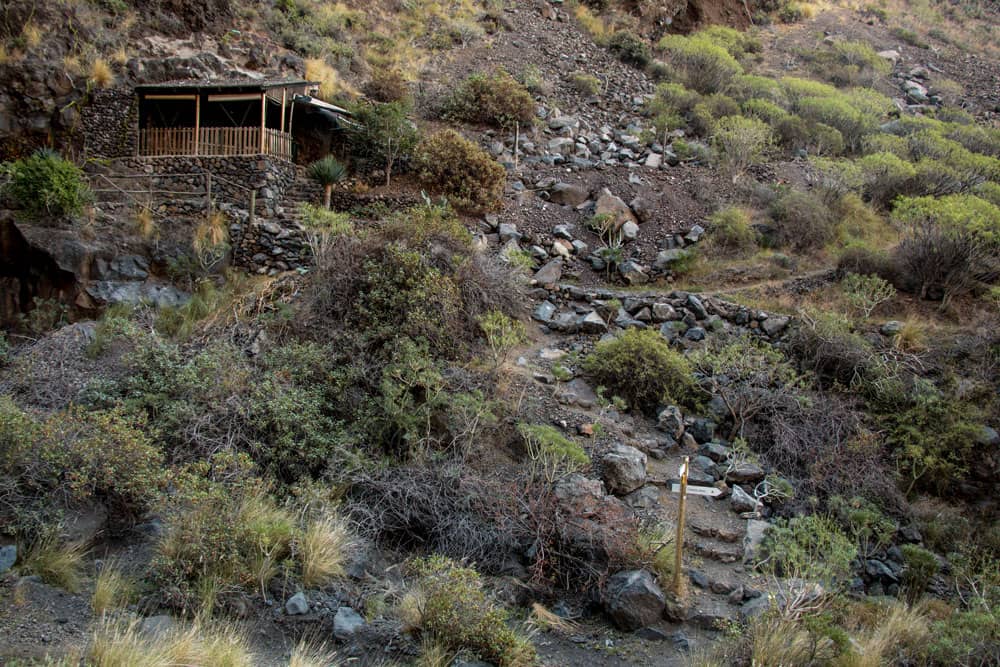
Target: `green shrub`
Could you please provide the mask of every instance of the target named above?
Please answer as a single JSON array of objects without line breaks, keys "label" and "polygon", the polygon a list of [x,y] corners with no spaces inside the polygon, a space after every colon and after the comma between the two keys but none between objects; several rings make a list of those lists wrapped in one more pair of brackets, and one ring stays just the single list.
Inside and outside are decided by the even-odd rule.
[{"label": "green shrub", "polygon": [[789,116],[788,112],[784,110],[781,106],[765,99],[754,98],[744,101],[741,107],[743,113],[748,116],[761,120],[774,127],[780,122]]},{"label": "green shrub", "polygon": [[876,275],[863,275],[849,272],[841,281],[841,288],[849,304],[862,316],[867,319],[875,309],[881,304],[892,299],[896,293],[895,288],[885,280]]},{"label": "green shrub", "polygon": [[836,518],[857,547],[860,558],[868,558],[878,551],[891,545],[897,531],[896,522],[886,515],[873,503],[861,497],[846,499],[841,496],[832,496],[827,503],[832,516]]},{"label": "green shrub", "polygon": [[581,470],[590,464],[590,460],[585,451],[578,443],[565,436],[555,427],[548,425],[534,425],[522,423],[518,425],[518,430],[524,441],[533,476],[544,478],[550,485],[560,475]]},{"label": "green shrub", "polygon": [[433,556],[415,563],[414,570],[418,577],[417,586],[420,603],[415,623],[418,629],[444,644],[454,651],[467,650],[484,660],[495,663],[501,667],[527,667],[536,663],[535,650],[529,641],[519,636],[506,625],[506,613],[490,599],[484,590],[479,575],[475,570],[461,566],[442,556]]},{"label": "green shrub", "polygon": [[601,91],[601,82],[597,77],[580,71],[578,71],[571,74],[569,80],[573,88],[582,94],[590,96],[595,96]]},{"label": "green shrub", "polygon": [[913,397],[913,407],[885,416],[886,442],[893,452],[899,478],[907,492],[919,489],[941,493],[945,492],[964,478],[974,461],[981,428],[978,424],[979,413],[974,407],[944,395],[930,386],[917,391]]},{"label": "green shrub", "polygon": [[843,587],[848,581],[851,571],[851,563],[858,551],[832,518],[815,514],[775,522],[767,533],[761,546],[762,560],[770,570],[783,577],[793,577],[820,582],[829,587]]},{"label": "green shrub", "polygon": [[522,322],[510,317],[498,310],[493,310],[478,318],[479,325],[483,332],[492,355],[495,368],[505,362],[513,348],[527,341],[527,335],[526,328]]},{"label": "green shrub", "polygon": [[658,47],[670,54],[672,64],[676,67],[682,83],[688,88],[707,94],[724,91],[736,76],[743,75],[743,68],[735,58],[724,48],[714,43],[710,38],[700,37],[696,34],[689,37],[678,35],[667,35],[659,42]]},{"label": "green shrub", "polygon": [[356,171],[367,174],[378,168],[385,171],[387,185],[394,171],[405,171],[419,138],[419,133],[416,127],[408,117],[409,108],[405,103],[397,101],[379,104],[359,104],[352,109],[355,123],[349,127],[346,134],[350,151]]},{"label": "green shrub", "polygon": [[791,110],[797,110],[802,99],[818,97],[833,97],[839,94],[838,89],[831,85],[810,79],[795,77],[781,77],[780,84],[789,103]]},{"label": "green shrub", "polygon": [[624,63],[642,68],[648,65],[652,57],[650,49],[646,42],[639,36],[632,32],[625,30],[621,30],[612,35],[608,43],[608,49],[618,57]]},{"label": "green shrub", "polygon": [[897,248],[896,256],[903,278],[925,298],[941,298],[945,307],[952,297],[969,291],[978,285],[978,278],[984,271],[988,274],[1000,240],[1000,208],[972,195],[950,195],[941,198],[929,197],[907,198],[899,200],[893,212],[893,220],[905,230],[903,239]]},{"label": "green shrub", "polygon": [[828,125],[838,130],[842,135],[845,143],[850,150],[856,150],[860,148],[866,135],[877,128],[878,117],[865,114],[853,106],[846,100],[840,97],[805,97],[799,100],[797,107],[800,115],[807,120]]},{"label": "green shrub", "polygon": [[773,136],[767,124],[757,119],[738,116],[727,116],[717,121],[712,138],[713,146],[720,164],[730,176],[734,183],[742,177],[749,168],[759,163],[772,143]]},{"label": "green shrub", "polygon": [[809,128],[808,139],[806,143],[807,150],[813,154],[818,155],[838,155],[844,152],[846,147],[843,135],[839,130],[823,123],[815,123]]},{"label": "green shrub", "polygon": [[648,413],[654,412],[658,406],[675,403],[690,404],[695,395],[695,386],[690,366],[682,354],[672,349],[664,338],[655,330],[629,329],[616,339],[598,343],[594,351],[584,361],[584,368],[594,381],[612,395],[621,397],[633,408]]},{"label": "green shrub", "polygon": [[714,213],[709,219],[709,240],[711,247],[725,255],[736,256],[744,255],[752,251],[756,245],[757,234],[751,225],[751,218],[748,210],[732,207],[728,207]]},{"label": "green shrub", "polygon": [[822,247],[833,240],[836,234],[836,218],[823,200],[812,192],[791,190],[777,198],[770,209],[777,228],[779,243],[799,251],[815,250]]},{"label": "green shrub", "polygon": [[404,103],[408,102],[410,95],[407,79],[398,68],[375,68],[363,89],[366,96],[376,102],[383,103]]},{"label": "green shrub", "polygon": [[92,193],[80,168],[51,150],[39,150],[30,156],[11,163],[3,164],[0,173],[6,173],[10,180],[4,187],[5,192],[24,213],[32,218],[78,216],[83,212],[84,207],[92,201]]},{"label": "green shrub", "polygon": [[458,206],[476,209],[493,209],[499,207],[506,179],[506,172],[485,151],[452,130],[442,130],[424,139],[417,147],[415,154],[415,163],[419,177],[426,186],[449,197]]},{"label": "green shrub", "polygon": [[742,103],[757,99],[776,104],[784,108],[788,106],[788,100],[781,83],[772,77],[753,75],[740,75],[733,79],[728,89],[728,93],[735,99]]},{"label": "green shrub", "polygon": [[498,69],[491,74],[477,73],[470,76],[459,84],[447,105],[446,113],[457,120],[488,125],[501,128],[512,128],[518,123],[525,125],[529,124],[535,116],[535,102],[528,90],[503,69]]},{"label": "green shrub", "polygon": [[1000,183],[996,182],[986,182],[980,184],[974,188],[972,194],[1000,208]]},{"label": "green shrub", "polygon": [[924,49],[930,48],[928,43],[924,40],[913,30],[901,26],[897,26],[890,29],[890,34],[913,47]]},{"label": "green shrub", "polygon": [[895,199],[906,192],[917,172],[912,164],[889,152],[879,152],[866,155],[857,160],[856,164],[860,169],[864,183],[862,193],[865,198],[877,206],[887,209]]},{"label": "green shrub", "polygon": [[828,49],[813,54],[815,72],[839,86],[872,86],[879,78],[888,74],[891,70],[891,63],[877,55],[869,43],[845,40],[836,42]]},{"label": "green shrub", "polygon": [[750,31],[740,31],[723,25],[712,25],[703,28],[693,35],[698,38],[704,39],[721,46],[735,58],[741,58],[748,54],[761,52],[763,47],[759,39]]},{"label": "green shrub", "polygon": [[243,480],[246,491],[203,481],[195,482],[178,497],[174,498],[165,513],[165,530],[156,545],[151,577],[160,590],[161,599],[169,606],[197,613],[203,605],[211,607],[213,600],[204,598],[220,589],[265,590],[270,581],[287,565],[284,561],[291,555],[292,545],[298,530],[294,516],[257,488],[253,480]]},{"label": "green shrub", "polygon": [[946,619],[933,623],[931,627],[930,640],[926,646],[926,654],[931,663],[937,665],[987,665],[1000,651],[1000,612],[993,610],[971,610],[954,613]]},{"label": "green shrub", "polygon": [[0,397],[0,478],[3,482],[6,498],[0,513],[5,530],[35,534],[44,523],[58,515],[64,504],[102,502],[109,508],[111,521],[116,528],[140,515],[156,498],[164,481],[163,456],[160,450],[143,431],[141,421],[119,409],[86,411],[77,408],[55,413],[43,420],[35,419],[17,407],[9,398]]},{"label": "green shrub", "polygon": [[903,575],[903,582],[906,589],[906,595],[908,600],[913,603],[920,599],[928,587],[932,578],[937,574],[939,567],[938,562],[933,553],[915,544],[905,544],[900,547],[904,558],[905,569]]},{"label": "green shrub", "polygon": [[889,253],[884,250],[873,248],[863,243],[855,242],[844,247],[838,258],[837,273],[842,276],[851,273],[866,275],[877,275],[890,284],[895,284],[896,276],[895,267]]}]

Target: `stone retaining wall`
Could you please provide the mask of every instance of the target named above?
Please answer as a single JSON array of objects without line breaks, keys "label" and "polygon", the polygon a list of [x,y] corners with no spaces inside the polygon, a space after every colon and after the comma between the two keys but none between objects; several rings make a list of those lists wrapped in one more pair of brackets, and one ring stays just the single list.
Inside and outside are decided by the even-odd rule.
[{"label": "stone retaining wall", "polygon": [[117,87],[104,90],[95,90],[91,92],[89,101],[81,110],[81,121],[84,139],[85,156],[92,158],[106,158],[110,159],[134,156],[136,151],[136,131],[138,124],[138,107],[136,97],[133,90],[127,87]]}]

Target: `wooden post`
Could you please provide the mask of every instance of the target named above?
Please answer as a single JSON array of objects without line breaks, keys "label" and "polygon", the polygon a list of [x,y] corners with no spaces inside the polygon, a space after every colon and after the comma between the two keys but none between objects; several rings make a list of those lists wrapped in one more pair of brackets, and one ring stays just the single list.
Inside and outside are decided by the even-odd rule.
[{"label": "wooden post", "polygon": [[260,135],[260,153],[265,153],[265,144],[266,136],[265,138],[266,116],[266,104],[267,100],[266,91],[261,93],[261,106],[262,104],[261,112]]},{"label": "wooden post", "polygon": [[281,110],[280,123],[279,128],[281,132],[284,132],[286,112],[287,92],[287,88],[282,88],[282,99]]},{"label": "wooden post", "polygon": [[680,471],[680,482],[679,505],[677,521],[676,544],[673,586],[674,594],[679,597],[682,594],[683,584],[682,561],[685,518],[685,512],[689,464],[689,457],[685,455]]},{"label": "wooden post", "polygon": [[255,220],[256,190],[256,189],[250,191],[250,197],[248,226],[252,228]]},{"label": "wooden post", "polygon": [[201,94],[199,93],[195,99],[196,103],[195,116],[194,155],[199,155],[200,125],[200,102]]}]

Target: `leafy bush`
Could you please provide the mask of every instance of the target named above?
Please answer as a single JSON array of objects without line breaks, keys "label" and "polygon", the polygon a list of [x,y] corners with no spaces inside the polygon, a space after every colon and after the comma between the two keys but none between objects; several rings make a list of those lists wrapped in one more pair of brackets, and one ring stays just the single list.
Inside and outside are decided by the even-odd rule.
[{"label": "leafy bush", "polygon": [[503,128],[513,128],[516,123],[524,125],[529,124],[535,115],[535,102],[528,90],[503,69],[498,69],[493,74],[475,73],[460,83],[447,104],[446,113],[455,119],[471,123],[478,123]]},{"label": "leafy bush", "polygon": [[414,566],[418,593],[417,613],[413,619],[420,632],[430,635],[453,650],[469,650],[481,659],[495,663],[501,667],[527,667],[536,663],[535,650],[528,640],[519,636],[506,625],[506,613],[489,598],[483,588],[479,575],[475,570],[461,566],[444,557],[434,556],[417,562]]},{"label": "leafy bush", "polygon": [[566,437],[555,427],[548,425],[532,425],[523,423],[518,425],[518,430],[524,441],[531,465],[533,477],[540,477],[550,484],[559,476],[583,469],[590,464],[590,460],[583,448],[576,442]]},{"label": "leafy bush", "polygon": [[374,101],[384,103],[400,103],[405,102],[411,97],[406,78],[398,68],[374,68],[369,80],[364,87],[364,93]]},{"label": "leafy bush", "polygon": [[599,342],[594,350],[584,361],[584,368],[597,384],[603,387],[612,395],[621,397],[633,408],[648,413],[654,412],[658,406],[675,403],[688,404],[693,400],[696,391],[690,365],[682,354],[672,349],[664,338],[655,330],[628,329],[617,339]]},{"label": "leafy bush", "polygon": [[812,192],[792,190],[780,196],[772,205],[771,210],[778,232],[777,236],[779,243],[799,251],[806,251],[818,249],[834,239],[836,231],[836,219],[822,199]]},{"label": "leafy bush", "polygon": [[874,49],[866,42],[844,40],[836,42],[828,49],[812,54],[815,72],[839,86],[872,86],[880,77],[888,74],[891,70],[891,63],[877,55]]},{"label": "leafy bush", "polygon": [[573,88],[584,95],[593,96],[598,94],[601,89],[601,81],[596,77],[581,71],[571,73],[569,80]]},{"label": "leafy bush", "polygon": [[862,243],[853,243],[848,245],[842,250],[838,259],[837,273],[841,276],[851,273],[866,275],[877,275],[890,284],[895,284],[896,278],[896,269],[891,257],[886,251],[872,248]]},{"label": "leafy bush", "polygon": [[757,234],[751,225],[751,217],[747,210],[734,207],[727,207],[716,212],[709,219],[709,242],[714,249],[726,255],[735,256],[743,255],[753,250],[756,246]]},{"label": "leafy bush", "polygon": [[696,37],[708,40],[723,47],[735,58],[741,58],[748,54],[761,52],[763,47],[759,39],[750,31],[742,31],[722,25],[710,25],[695,33]]},{"label": "leafy bush", "polygon": [[856,161],[864,180],[863,193],[866,199],[883,208],[889,208],[890,204],[899,196],[905,193],[916,173],[913,165],[891,153],[879,152],[863,156]]},{"label": "leafy bush", "polygon": [[353,109],[355,124],[348,128],[347,136],[351,155],[354,160],[355,169],[363,173],[368,173],[376,169],[385,170],[387,186],[394,171],[405,171],[419,138],[419,132],[407,115],[410,107],[400,101],[380,104],[358,104]]},{"label": "leafy bush", "polygon": [[875,130],[877,126],[878,117],[864,113],[850,104],[848,100],[841,97],[804,97],[797,102],[798,113],[805,119],[831,126],[840,132],[847,147],[853,151],[859,149],[865,136]]},{"label": "leafy bush", "polygon": [[955,611],[946,618],[935,622],[931,626],[930,639],[925,646],[926,657],[933,665],[988,665],[1000,651],[1000,612],[995,609],[974,609],[966,611]]},{"label": "leafy bush", "polygon": [[762,561],[770,569],[781,576],[817,580],[827,586],[842,587],[846,584],[851,572],[851,562],[858,552],[855,547],[832,518],[816,514],[776,521],[768,532],[761,546]]},{"label": "leafy bush", "polygon": [[767,124],[760,120],[733,115],[722,118],[717,122],[712,138],[713,145],[721,164],[730,175],[734,184],[742,177],[750,167],[758,163],[763,157],[773,140],[771,131]]},{"label": "leafy bush", "polygon": [[733,79],[728,89],[729,94],[741,103],[745,103],[754,100],[769,102],[783,108],[788,106],[788,101],[781,83],[772,77],[753,75],[740,75]]},{"label": "leafy bush", "polygon": [[499,206],[506,179],[504,168],[491,159],[490,155],[452,130],[442,130],[424,139],[417,147],[415,154],[415,163],[419,177],[425,185],[449,197],[459,206],[477,209],[493,209]]},{"label": "leafy bush", "polygon": [[689,37],[678,35],[667,35],[659,42],[658,47],[669,53],[673,65],[677,68],[681,81],[686,87],[704,94],[709,94],[725,90],[735,77],[743,74],[743,68],[735,58],[724,48],[716,44],[709,38],[696,34]]},{"label": "leafy bush", "polygon": [[264,589],[279,572],[283,562],[292,552],[292,545],[298,530],[294,517],[252,484],[251,479],[245,491],[209,482],[190,482],[185,493],[173,499],[165,515],[165,530],[156,545],[152,578],[159,588],[164,604],[194,612],[205,602],[205,590],[234,587],[251,591]]},{"label": "leafy bush", "polygon": [[526,328],[523,323],[510,317],[498,310],[492,310],[479,318],[479,325],[485,336],[496,368],[506,361],[513,348],[527,341]]},{"label": "leafy bush", "polygon": [[973,465],[976,454],[976,443],[982,429],[977,422],[979,414],[975,407],[944,395],[931,387],[926,387],[914,393],[913,407],[886,415],[886,441],[893,452],[897,467],[897,473],[907,492],[917,489],[943,493],[963,479]]},{"label": "leafy bush", "polygon": [[743,113],[747,116],[761,120],[774,127],[780,122],[786,119],[789,115],[787,111],[777,104],[765,99],[754,98],[744,101],[741,107]]},{"label": "leafy bush", "polygon": [[1000,208],[972,195],[950,195],[942,198],[926,197],[900,199],[893,213],[893,220],[905,229],[904,238],[897,248],[896,255],[903,278],[924,298],[941,298],[945,307],[953,297],[975,288],[981,275],[993,275],[1000,241]]},{"label": "leafy bush", "polygon": [[7,397],[0,397],[0,482],[6,499],[0,514],[6,529],[31,535],[63,508],[63,503],[103,502],[108,508],[113,528],[119,528],[148,508],[158,494],[164,480],[162,452],[142,430],[142,421],[119,410],[86,412],[76,408],[54,414],[43,420],[36,419],[20,409]]},{"label": "leafy bush", "polygon": [[11,163],[3,164],[1,173],[6,173],[10,180],[4,188],[5,192],[24,213],[32,218],[78,216],[92,199],[92,194],[81,168],[50,150],[38,150],[30,156]]},{"label": "leafy bush", "polygon": [[939,568],[938,562],[933,553],[915,544],[905,544],[900,547],[904,558],[905,569],[903,576],[903,582],[906,588],[907,599],[912,603],[916,602],[924,593]]},{"label": "leafy bush", "polygon": [[841,288],[848,302],[860,314],[867,319],[876,308],[881,304],[892,299],[896,293],[895,287],[876,275],[863,275],[855,273],[849,273],[841,280]]},{"label": "leafy bush", "polygon": [[626,30],[622,30],[613,34],[608,42],[608,49],[618,57],[624,63],[641,68],[646,67],[650,62],[652,55],[649,47],[643,39],[634,33]]}]

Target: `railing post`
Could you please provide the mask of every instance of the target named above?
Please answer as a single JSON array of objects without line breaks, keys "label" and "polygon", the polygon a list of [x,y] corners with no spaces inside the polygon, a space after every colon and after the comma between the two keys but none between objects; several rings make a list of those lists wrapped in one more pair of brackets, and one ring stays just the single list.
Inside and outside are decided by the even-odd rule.
[{"label": "railing post", "polygon": [[257,193],[256,189],[252,189],[250,193],[249,217],[248,219],[249,227],[253,226],[255,219],[256,193]]}]

